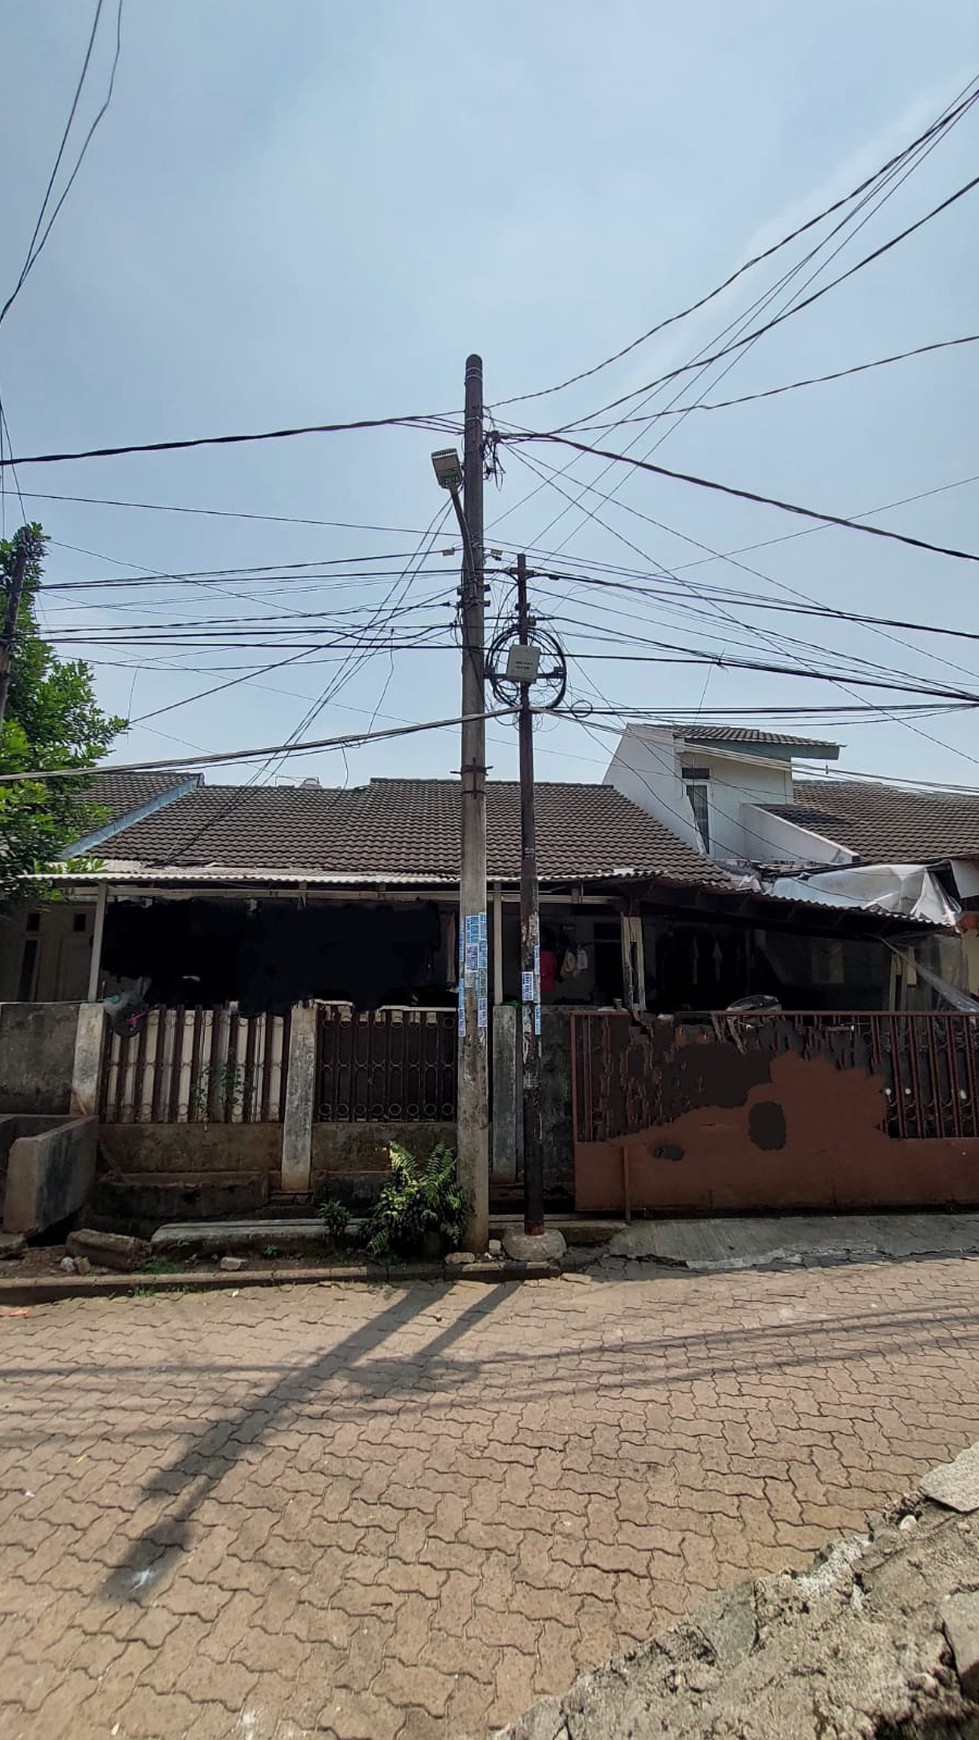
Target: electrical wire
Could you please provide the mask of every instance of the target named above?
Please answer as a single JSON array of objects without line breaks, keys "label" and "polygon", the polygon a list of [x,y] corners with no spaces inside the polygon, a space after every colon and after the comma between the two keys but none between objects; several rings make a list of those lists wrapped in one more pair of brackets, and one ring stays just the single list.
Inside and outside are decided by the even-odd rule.
[{"label": "electrical wire", "polygon": [[435,413],[388,417],[283,428],[258,432],[238,433],[123,445],[76,451],[30,455],[4,461],[5,466],[50,464],[77,460],[163,452],[271,441],[316,434],[326,434],[393,427],[407,427],[432,430],[441,433],[458,434],[462,428],[458,422],[449,421],[454,413]]},{"label": "electrical wire", "polygon": [[812,386],[834,382],[895,363],[932,353],[979,342],[979,333],[926,344],[901,352],[813,377],[806,378],[731,399],[718,401],[699,401],[690,405],[646,414],[641,417],[621,418],[610,424],[579,422],[572,425],[579,433],[594,433],[640,423],[644,425],[670,417],[680,418],[693,411],[713,411],[735,407],[775,397]]},{"label": "electrical wire", "polygon": [[693,314],[717,298],[745,274],[777,253],[830,216],[843,209],[891,170],[900,166],[909,156],[934,137],[946,131],[967,112],[979,95],[973,88],[979,81],[973,77],[949,107],[920,135],[848,193],[829,205],[768,248],[755,255],[712,290],[679,312],[662,320],[620,349],[597,364],[549,387],[496,402],[493,409],[502,409],[510,405],[555,394],[608,368],[666,329]]},{"label": "electrical wire", "polygon": [[185,768],[258,760],[286,752],[290,754],[305,754],[333,748],[357,746],[366,742],[384,740],[455,727],[481,719],[488,720],[512,716],[516,709],[505,707],[479,713],[425,721],[369,732],[351,733],[299,744],[282,743],[245,750],[215,752],[183,758],[169,758],[127,763],[112,763],[100,768],[73,768],[21,770],[15,773],[0,774],[0,785],[41,781],[56,778],[75,778],[90,779],[99,771],[113,774],[149,771],[179,771]]},{"label": "electrical wire", "polygon": [[[900,163],[901,174],[895,185],[890,185],[898,171],[888,170],[869,194],[801,259],[745,310],[702,346],[688,367],[695,370],[698,381],[712,366],[711,347],[726,343],[725,356],[732,352],[732,340],[746,340],[743,349],[733,349],[730,359],[712,384],[716,386],[749,352],[760,339],[763,329],[756,329],[753,336],[749,330],[752,317],[770,308],[777,297],[828,245],[842,231],[848,232],[830,254],[790,296],[779,313],[791,312],[797,306],[801,291],[806,289],[915,171],[941,140],[937,137],[925,149],[912,148],[906,163]],[[686,391],[686,381],[680,384],[665,412],[645,414],[645,421],[649,427],[656,416],[672,414],[675,419],[668,430],[640,456],[647,460],[684,421],[694,406],[677,404]],[[638,389],[644,395],[638,409],[644,410],[662,390],[661,384],[653,383],[650,390]],[[607,463],[586,490],[599,481],[614,467]],[[573,459],[556,474],[562,476],[574,469],[578,459]],[[545,535],[568,512],[566,507],[545,529]],[[856,223],[856,219],[867,204],[872,208]],[[626,454],[637,444],[638,436],[625,447]],[[616,428],[626,421],[624,414],[611,428]],[[702,403],[709,389],[705,389],[696,404]],[[579,492],[575,505],[581,504],[583,494]],[[570,535],[563,540],[562,549],[570,540]],[[620,484],[611,493],[619,494]]]},{"label": "electrical wire", "polygon": [[27,492],[30,500],[66,502],[147,511],[227,518],[268,523],[309,526],[395,534],[419,537],[423,535],[420,529],[353,522],[339,522],[318,518],[256,513],[242,510],[228,510],[179,504],[161,504],[115,498],[95,498],[84,496],[35,492]]},{"label": "electrical wire", "polygon": [[589,446],[562,435],[530,433],[503,435],[499,438],[509,443],[524,440],[552,442],[572,448],[579,452],[611,460],[648,473],[687,483],[739,499],[776,508],[781,511],[893,541],[915,548],[969,562],[979,562],[979,554],[937,544],[886,528],[861,523],[856,520],[808,508],[755,492],[658,465],[607,449]]},{"label": "electrical wire", "polygon": [[[674,380],[696,368],[707,367],[752,343],[823,297],[892,250],[979,186],[979,176],[975,176],[913,223],[864,256],[841,274],[804,299],[713,355],[676,367],[642,386],[606,404],[588,420],[616,409],[641,394]],[[572,429],[578,425],[576,420],[563,427]]]},{"label": "electrical wire", "polygon": [[43,249],[80,169],[92,140],[111,103],[121,50],[121,31],[123,0],[118,0],[116,20],[116,40],[107,93],[89,128],[77,157],[74,167],[42,234],[41,229],[81,96],[93,51],[104,0],[98,0],[81,71],[76,86],[70,111],[21,272],[13,289],[0,310],[0,324],[4,320]]}]

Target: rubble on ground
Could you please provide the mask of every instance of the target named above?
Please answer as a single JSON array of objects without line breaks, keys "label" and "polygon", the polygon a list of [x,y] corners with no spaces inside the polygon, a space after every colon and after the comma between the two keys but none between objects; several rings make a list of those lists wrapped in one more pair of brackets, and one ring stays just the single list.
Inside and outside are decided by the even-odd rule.
[{"label": "rubble on ground", "polygon": [[[926,1478],[918,1495],[873,1525],[868,1536],[841,1541],[802,1575],[784,1575],[748,1583],[714,1598],[692,1618],[576,1680],[564,1699],[544,1698],[493,1740],[712,1740],[952,1740],[979,1740],[979,1625],[979,1446]],[[946,1502],[928,1494],[942,1489]]]}]

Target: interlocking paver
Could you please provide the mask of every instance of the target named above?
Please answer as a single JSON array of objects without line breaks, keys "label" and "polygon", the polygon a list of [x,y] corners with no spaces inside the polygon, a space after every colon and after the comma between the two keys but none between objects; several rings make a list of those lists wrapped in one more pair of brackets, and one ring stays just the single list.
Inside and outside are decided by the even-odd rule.
[{"label": "interlocking paver", "polygon": [[815,1550],[900,1494],[927,1468],[979,1437],[979,1259],[801,1272],[667,1277],[636,1268],[632,1278],[572,1284],[340,1287],[66,1302],[0,1324],[0,1738],[22,1740],[117,1735],[117,1740],[309,1740],[448,1740],[507,1720],[539,1694],[562,1691],[574,1673],[686,1612],[744,1575],[805,1566]]}]

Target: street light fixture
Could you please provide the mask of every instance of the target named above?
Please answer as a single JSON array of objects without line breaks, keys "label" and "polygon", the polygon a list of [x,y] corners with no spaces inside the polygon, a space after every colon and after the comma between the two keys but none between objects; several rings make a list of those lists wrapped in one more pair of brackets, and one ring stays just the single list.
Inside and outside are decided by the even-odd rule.
[{"label": "street light fixture", "polygon": [[446,449],[433,452],[431,458],[436,477],[441,487],[456,495],[463,487],[463,467],[456,449]]}]

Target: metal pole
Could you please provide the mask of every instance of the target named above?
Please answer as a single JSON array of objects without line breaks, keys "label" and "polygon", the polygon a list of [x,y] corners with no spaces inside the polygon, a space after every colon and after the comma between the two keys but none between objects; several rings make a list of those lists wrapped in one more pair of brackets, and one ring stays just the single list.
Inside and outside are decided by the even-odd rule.
[{"label": "metal pole", "polygon": [[[523,1152],[524,1163],[525,1233],[540,1236],[544,1230],[543,1165],[540,1077],[540,1030],[541,1024],[539,891],[537,871],[533,728],[529,681],[521,685],[519,723],[519,761],[521,836],[520,914],[521,932]],[[526,558],[521,553],[517,558],[518,636],[521,645],[528,643],[532,625],[528,608]]]},{"label": "metal pole", "polygon": [[7,590],[3,629],[0,635],[0,729],[3,725],[8,699],[13,651],[15,640],[20,606],[28,561],[32,546],[32,536],[26,525],[16,534],[14,562]]},{"label": "metal pole", "polygon": [[462,667],[461,831],[459,1012],[457,1138],[459,1180],[471,1204],[466,1243],[477,1254],[487,1249],[489,1231],[488,1096],[488,1029],[489,1017],[486,887],[486,777],[484,648],[485,626],[483,533],[483,387],[481,358],[473,354],[467,359],[465,379],[464,481],[465,546],[461,593]]}]

